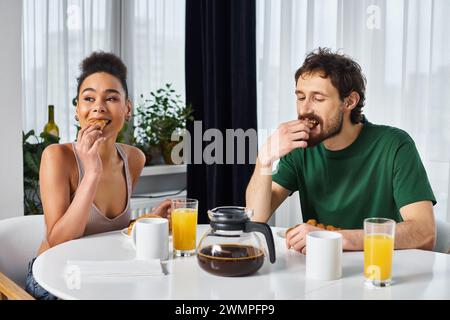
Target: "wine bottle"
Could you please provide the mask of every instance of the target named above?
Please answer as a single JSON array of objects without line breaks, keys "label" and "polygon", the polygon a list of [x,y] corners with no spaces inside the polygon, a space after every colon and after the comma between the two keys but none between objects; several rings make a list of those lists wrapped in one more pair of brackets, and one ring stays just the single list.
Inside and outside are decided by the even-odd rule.
[{"label": "wine bottle", "polygon": [[54,117],[54,106],[52,105],[48,105],[48,121],[44,128],[44,132],[50,134],[54,136],[59,137],[59,129],[55,122]]}]

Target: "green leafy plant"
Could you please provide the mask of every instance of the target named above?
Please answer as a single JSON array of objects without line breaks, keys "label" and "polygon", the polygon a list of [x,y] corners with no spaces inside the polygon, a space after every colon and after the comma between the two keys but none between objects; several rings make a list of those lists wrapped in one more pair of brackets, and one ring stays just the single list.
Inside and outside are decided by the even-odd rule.
[{"label": "green leafy plant", "polygon": [[148,154],[152,146],[159,146],[162,150],[166,163],[171,163],[168,156],[174,144],[171,140],[172,133],[178,130],[185,129],[187,121],[194,121],[192,114],[193,110],[191,106],[186,104],[181,100],[181,96],[175,92],[171,84],[167,84],[163,87],[150,93],[150,97],[146,98],[142,93],[140,96],[143,100],[137,107],[135,117],[135,132],[136,146],[140,148],[144,153]]},{"label": "green leafy plant", "polygon": [[[133,127],[132,123],[130,122],[125,122],[122,128],[117,137],[116,142],[121,143],[133,145],[134,144]],[[130,126],[131,124],[131,128]]]},{"label": "green leafy plant", "polygon": [[39,190],[39,171],[42,153],[47,146],[55,143],[59,143],[60,138],[43,132],[39,136],[36,136],[34,130],[31,130],[25,134],[23,131],[23,160],[24,182],[24,207],[25,215],[43,214],[43,212]]}]

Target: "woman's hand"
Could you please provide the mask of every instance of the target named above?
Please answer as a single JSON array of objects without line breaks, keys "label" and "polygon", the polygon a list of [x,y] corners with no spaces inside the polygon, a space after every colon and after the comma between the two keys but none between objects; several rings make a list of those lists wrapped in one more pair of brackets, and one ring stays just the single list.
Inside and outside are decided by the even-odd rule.
[{"label": "woman's hand", "polygon": [[99,148],[102,143],[107,139],[101,136],[102,132],[99,125],[87,125],[78,132],[77,142],[76,146],[77,152],[82,162],[84,170],[86,175],[101,175],[103,168],[102,162],[99,153]]},{"label": "woman's hand", "polygon": [[165,199],[167,200],[162,201],[159,205],[154,208],[153,209],[152,214],[155,214],[161,216],[159,217],[167,218],[170,222],[171,218],[171,210],[172,212],[171,204],[171,200],[169,199]]}]

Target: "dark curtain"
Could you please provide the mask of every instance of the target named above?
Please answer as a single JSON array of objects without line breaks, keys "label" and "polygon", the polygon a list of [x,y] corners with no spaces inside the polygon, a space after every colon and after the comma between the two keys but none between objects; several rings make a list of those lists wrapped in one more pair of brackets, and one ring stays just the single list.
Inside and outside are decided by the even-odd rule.
[{"label": "dark curtain", "polygon": [[[186,5],[186,100],[194,109],[194,117],[196,121],[202,120],[203,132],[210,128],[218,128],[223,134],[223,155],[224,163],[226,158],[225,145],[225,130],[241,128],[245,131],[250,128],[257,129],[256,96],[256,27],[255,0],[187,0]],[[246,155],[246,164],[204,164],[194,164],[194,151],[192,146],[191,153],[191,163],[187,169],[187,189],[188,197],[199,199],[199,223],[208,223],[207,210],[218,206],[229,205],[245,205],[245,191],[254,167],[249,161],[255,162]],[[188,126],[192,141],[195,139],[191,122]],[[204,147],[212,142],[203,142]],[[248,151],[248,139],[245,147]]]}]

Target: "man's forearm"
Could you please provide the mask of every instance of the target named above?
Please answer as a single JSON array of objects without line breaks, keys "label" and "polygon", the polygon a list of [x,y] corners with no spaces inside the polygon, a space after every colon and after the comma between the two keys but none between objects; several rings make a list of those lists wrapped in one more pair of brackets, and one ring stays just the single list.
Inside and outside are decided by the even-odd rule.
[{"label": "man's forearm", "polygon": [[364,230],[360,229],[356,229],[358,230],[347,230],[337,231],[342,234],[342,242],[343,250],[352,251],[359,251],[363,250],[364,246],[363,237],[364,239]]},{"label": "man's forearm", "polygon": [[272,181],[271,170],[271,166],[262,166],[258,158],[257,159],[254,172],[247,188],[246,193],[246,206],[254,210],[253,220],[260,222],[267,222],[271,215],[271,189]]},{"label": "man's forearm", "polygon": [[[415,221],[406,221],[396,224],[395,241],[395,249],[419,249],[432,250],[434,245],[434,232],[429,228],[424,228]],[[345,230],[339,231],[343,236],[343,249],[350,251],[360,251],[364,249],[364,232],[361,228],[356,230]]]},{"label": "man's forearm", "polygon": [[398,249],[417,249],[432,250],[434,246],[435,237],[434,228],[433,226],[422,226],[419,222],[407,220],[396,225],[395,248]]}]

